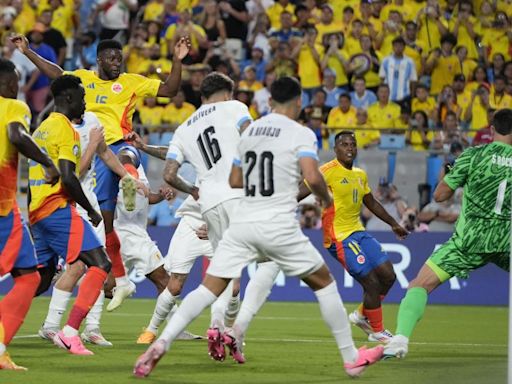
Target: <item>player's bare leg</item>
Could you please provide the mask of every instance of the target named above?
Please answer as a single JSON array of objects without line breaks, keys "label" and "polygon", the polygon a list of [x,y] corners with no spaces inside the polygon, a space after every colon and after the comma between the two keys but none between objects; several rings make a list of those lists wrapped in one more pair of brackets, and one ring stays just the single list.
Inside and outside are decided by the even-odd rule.
[{"label": "player's bare leg", "polygon": [[150,273],[146,275],[146,279],[147,277],[155,286],[159,294],[167,287],[170,279],[170,277],[167,272],[163,266],[159,266],[159,267]]}]

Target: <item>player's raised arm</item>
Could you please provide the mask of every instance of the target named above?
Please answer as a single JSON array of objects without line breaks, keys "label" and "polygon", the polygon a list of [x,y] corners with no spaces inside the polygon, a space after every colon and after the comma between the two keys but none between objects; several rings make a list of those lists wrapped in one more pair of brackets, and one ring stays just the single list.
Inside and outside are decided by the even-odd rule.
[{"label": "player's raised arm", "polygon": [[474,147],[465,150],[457,159],[453,167],[445,176],[442,181],[438,183],[433,195],[435,202],[442,202],[451,198],[457,188],[464,186],[465,183],[470,173],[470,169],[474,151]]},{"label": "player's raised arm", "polygon": [[316,158],[310,157],[301,157],[299,160],[300,167],[305,180],[311,191],[314,194],[320,199],[323,207],[325,208],[331,206],[333,202],[331,196],[328,191],[327,186],[323,177],[318,168],[318,162]]},{"label": "player's raised arm", "polygon": [[186,38],[182,37],[175,46],[174,50],[172,67],[171,72],[165,82],[161,84],[158,90],[158,96],[163,97],[168,97],[172,98],[176,95],[179,89],[181,83],[182,61],[188,54],[190,49],[191,44],[189,39],[187,36]]},{"label": "player's raised arm", "polygon": [[46,180],[49,184],[54,185],[58,182],[60,176],[59,172],[48,155],[41,150],[26,131],[22,124],[18,122],[13,122],[8,125],[8,134],[9,140],[17,149],[21,153],[26,157],[35,161],[42,165],[45,169],[46,176]]},{"label": "player's raised arm", "polygon": [[173,187],[181,191],[192,195],[195,200],[198,200],[199,196],[198,192],[199,190],[198,188],[184,179],[178,175],[178,171],[180,167],[180,163],[173,159],[168,158],[165,163],[164,176],[163,174],[164,181]]},{"label": "player's raised arm", "polygon": [[90,130],[89,135],[89,144],[86,149],[82,154],[80,161],[79,179],[83,179],[90,167],[93,159],[96,153],[101,142],[104,142],[104,131],[102,126],[96,126]]},{"label": "player's raised arm", "polygon": [[158,158],[165,161],[168,150],[168,146],[158,146],[148,145],[142,141],[142,139],[137,133],[132,131],[128,134],[124,136],[124,140],[131,142],[133,146],[142,151],[153,157]]},{"label": "player's raised arm", "polygon": [[33,62],[40,71],[51,79],[55,79],[63,74],[63,69],[58,65],[47,60],[43,58],[35,52],[29,47],[29,43],[27,39],[24,35],[19,34],[10,38],[11,40],[22,53]]}]

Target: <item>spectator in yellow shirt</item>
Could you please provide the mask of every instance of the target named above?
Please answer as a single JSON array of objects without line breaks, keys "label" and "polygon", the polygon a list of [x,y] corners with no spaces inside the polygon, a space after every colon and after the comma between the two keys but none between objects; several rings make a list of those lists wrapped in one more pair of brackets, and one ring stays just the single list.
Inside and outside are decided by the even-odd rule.
[{"label": "spectator in yellow shirt", "polygon": [[440,47],[441,36],[445,35],[448,31],[447,25],[445,21],[441,19],[441,11],[437,0],[428,0],[426,5],[419,13],[416,22],[419,28],[418,38],[421,40],[426,47],[428,52]]},{"label": "spectator in yellow shirt", "polygon": [[374,43],[375,48],[380,52],[381,56],[385,57],[391,54],[393,50],[393,40],[402,35],[402,15],[396,10],[394,10],[389,13],[389,19],[384,22],[382,30],[378,33]]},{"label": "spectator in yellow shirt", "polygon": [[511,60],[511,56],[509,47],[512,42],[512,32],[509,18],[505,12],[497,12],[496,16],[491,28],[487,29],[484,33],[481,43],[487,56],[483,56],[488,62],[488,58],[492,58],[495,53],[502,53],[506,61]]},{"label": "spectator in yellow shirt", "polygon": [[345,35],[345,41],[344,45],[347,52],[350,57],[354,55],[362,52],[360,41],[364,30],[364,26],[363,22],[359,19],[352,20],[352,26],[350,34]]},{"label": "spectator in yellow shirt", "polygon": [[327,121],[327,127],[329,131],[330,136],[334,135],[340,131],[346,129],[348,129],[354,126],[356,122],[356,108],[351,105],[351,100],[349,94],[344,93],[339,96],[339,101],[338,106],[333,108],[329,113]]},{"label": "spectator in yellow shirt", "polygon": [[436,108],[434,116],[434,121],[438,127],[441,127],[445,119],[448,112],[454,112],[459,120],[462,113],[462,109],[457,103],[457,96],[452,86],[448,85],[444,85],[443,89],[438,98],[438,102]]},{"label": "spectator in yellow shirt", "polygon": [[342,32],[342,26],[341,22],[333,20],[333,9],[331,5],[325,2],[321,7],[321,13],[320,22],[315,25],[318,31],[317,40],[318,43],[324,43],[323,38],[324,36],[329,34],[334,33]]},{"label": "spectator in yellow shirt", "polygon": [[471,2],[466,0],[462,0],[458,5],[458,14],[449,20],[448,25],[450,30],[456,37],[459,45],[467,47],[468,53],[468,59],[478,60],[479,56],[476,44],[476,41],[481,33],[480,26],[477,19],[472,15],[473,11],[473,6]]},{"label": "spectator in yellow shirt", "polygon": [[356,123],[354,126],[354,130],[357,142],[358,148],[366,149],[377,146],[380,141],[380,134],[379,130],[375,129],[371,123],[368,119],[368,113],[365,109],[359,108],[356,113]]},{"label": "spectator in yellow shirt", "polygon": [[471,100],[472,95],[470,90],[466,89],[466,80],[464,74],[459,74],[454,77],[453,85],[453,89],[456,95],[457,105],[461,108],[461,112],[460,116],[464,116],[466,110]]},{"label": "spectator in yellow shirt", "polygon": [[164,114],[162,119],[164,123],[170,124],[171,128],[176,128],[186,120],[196,109],[193,105],[185,101],[185,96],[184,92],[180,89],[177,94],[172,100],[172,102],[167,105],[164,110]]},{"label": "spectator in yellow shirt", "polygon": [[166,58],[162,58],[161,53],[160,46],[157,44],[152,44],[154,45],[144,48],[144,54],[146,58],[140,63],[136,72],[147,77],[164,81],[167,77],[171,71],[172,65],[170,61]]},{"label": "spectator in yellow shirt", "polygon": [[150,0],[147,4],[144,10],[143,19],[143,21],[157,20],[161,19],[162,16],[164,12],[164,7],[163,0]]},{"label": "spectator in yellow shirt", "polygon": [[239,89],[249,90],[253,92],[255,92],[263,88],[263,84],[256,79],[256,71],[254,67],[249,65],[244,68],[243,73],[243,78],[244,79],[239,82]]},{"label": "spectator in yellow shirt", "polygon": [[280,25],[280,16],[283,11],[286,11],[293,15],[295,10],[295,6],[288,0],[277,0],[273,5],[269,7],[266,11],[271,23],[271,28],[279,29]]},{"label": "spectator in yellow shirt", "polygon": [[339,34],[331,34],[328,40],[328,44],[324,45],[325,49],[321,64],[322,69],[330,68],[335,72],[336,78],[336,82],[335,80],[336,87],[348,90],[348,80],[347,73],[350,69],[348,54],[343,49]]},{"label": "spectator in yellow shirt", "polygon": [[417,38],[417,32],[418,28],[416,23],[412,21],[407,21],[405,28],[405,33],[402,35],[406,43],[404,54],[409,57],[413,60],[415,64],[418,77],[421,77],[423,73],[424,62],[428,53],[426,47],[422,41]]},{"label": "spectator in yellow shirt", "polygon": [[311,26],[306,31],[305,37],[301,41],[292,51],[292,58],[298,61],[298,73],[303,90],[310,98],[315,90],[321,86],[321,55],[323,55],[323,45],[316,43],[317,31],[315,27]]},{"label": "spectator in yellow shirt", "polygon": [[472,81],[468,82],[466,88],[468,91],[472,92],[477,90],[480,86],[480,85],[484,84],[488,85],[489,81],[487,76],[487,72],[484,66],[480,65],[478,65],[473,72]]},{"label": "spectator in yellow shirt", "polygon": [[206,33],[202,27],[191,20],[191,15],[189,10],[185,10],[180,13],[180,20],[175,24],[171,24],[168,28],[165,34],[165,38],[167,42],[167,52],[173,52],[173,48],[178,40],[183,37],[189,37],[191,44],[189,55],[195,63],[199,60],[199,48],[208,48],[208,41],[206,37]]},{"label": "spectator in yellow shirt", "polygon": [[374,128],[383,129],[390,129],[399,127],[400,123],[399,122],[401,111],[400,106],[390,101],[390,92],[388,84],[382,84],[378,86],[377,97],[378,101],[369,107],[368,112],[370,122]]},{"label": "spectator in yellow shirt", "polygon": [[457,56],[459,60],[459,64],[461,69],[462,74],[470,81],[472,80],[474,70],[475,70],[478,64],[475,60],[469,59],[467,57],[467,53],[468,51],[466,47],[467,46],[459,45],[455,50]]},{"label": "spectator in yellow shirt", "polygon": [[431,95],[436,96],[440,93],[443,87],[450,84],[456,74],[462,73],[460,66],[458,57],[453,54],[453,49],[457,43],[456,37],[453,34],[449,33],[442,37],[441,42],[441,49],[434,50],[429,56],[425,65],[425,72],[431,74]]},{"label": "spectator in yellow shirt", "polygon": [[413,113],[417,111],[422,111],[428,115],[429,119],[433,118],[436,106],[436,102],[434,98],[429,96],[429,91],[427,86],[421,83],[416,86],[415,91],[415,96],[412,100],[411,109]]},{"label": "spectator in yellow shirt", "polygon": [[433,139],[433,132],[429,128],[429,124],[427,115],[424,111],[420,110],[416,110],[413,114],[407,131],[405,136],[407,144],[412,146],[415,151],[419,151],[428,150],[430,144]]},{"label": "spectator in yellow shirt", "polygon": [[507,108],[512,108],[512,96],[505,93],[507,83],[506,78],[502,75],[496,76],[494,84],[491,90],[490,97],[490,107],[497,110]]},{"label": "spectator in yellow shirt", "polygon": [[164,108],[157,105],[157,101],[155,97],[148,97],[144,99],[144,104],[138,108],[139,112],[139,118],[142,124],[146,126],[151,131],[160,129],[164,112]]},{"label": "spectator in yellow shirt", "polygon": [[494,80],[496,76],[502,74],[504,70],[505,66],[505,60],[504,56],[500,53],[495,53],[492,58],[492,62],[487,66],[487,76],[489,80],[490,83],[494,83]]},{"label": "spectator in yellow shirt", "polygon": [[487,126],[489,124],[488,119],[488,109],[490,109],[490,101],[489,97],[490,91],[489,86],[482,84],[473,94],[469,105],[465,112],[464,119],[469,125],[471,131],[469,135],[472,137],[475,135],[476,131]]}]

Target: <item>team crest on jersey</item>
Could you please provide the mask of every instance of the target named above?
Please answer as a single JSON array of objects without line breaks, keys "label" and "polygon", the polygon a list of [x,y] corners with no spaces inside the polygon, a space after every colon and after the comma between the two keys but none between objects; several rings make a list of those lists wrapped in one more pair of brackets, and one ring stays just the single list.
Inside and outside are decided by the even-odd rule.
[{"label": "team crest on jersey", "polygon": [[357,259],[356,259],[359,264],[364,264],[365,262],[365,257],[362,255],[357,256]]},{"label": "team crest on jersey", "polygon": [[123,91],[123,87],[119,82],[118,84],[117,82],[113,84],[111,88],[112,92],[118,94]]},{"label": "team crest on jersey", "polygon": [[74,145],[73,148],[73,153],[76,157],[77,155],[78,157],[80,150],[78,145]]}]

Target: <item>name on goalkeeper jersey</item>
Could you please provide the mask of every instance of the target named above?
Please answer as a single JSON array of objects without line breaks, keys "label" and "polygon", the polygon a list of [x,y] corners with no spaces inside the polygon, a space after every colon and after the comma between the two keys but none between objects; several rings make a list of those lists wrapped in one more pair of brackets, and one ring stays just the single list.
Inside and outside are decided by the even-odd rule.
[{"label": "name on goalkeeper jersey", "polygon": [[187,125],[188,126],[189,126],[194,123],[201,118],[202,118],[208,115],[216,110],[216,108],[214,105],[212,106],[203,110],[197,111],[197,112],[192,118],[188,120]]},{"label": "name on goalkeeper jersey", "polygon": [[492,155],[492,163],[501,166],[512,167],[512,157],[506,157],[498,155]]},{"label": "name on goalkeeper jersey", "polygon": [[252,127],[249,132],[249,136],[261,136],[274,137],[278,137],[280,134],[281,130],[282,129],[268,126],[262,126],[264,127],[258,126],[260,127]]}]

